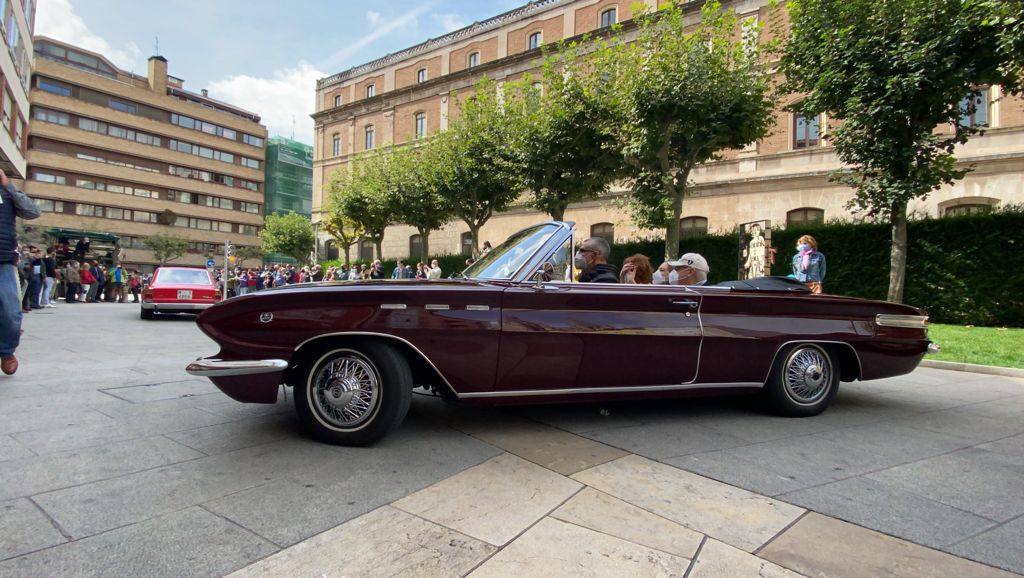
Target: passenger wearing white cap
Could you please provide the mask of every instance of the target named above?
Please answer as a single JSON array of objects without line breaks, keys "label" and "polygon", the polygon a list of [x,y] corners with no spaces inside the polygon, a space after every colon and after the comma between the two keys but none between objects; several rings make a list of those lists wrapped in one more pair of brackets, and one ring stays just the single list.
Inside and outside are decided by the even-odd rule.
[{"label": "passenger wearing white cap", "polygon": [[669,284],[674,285],[703,285],[707,283],[707,276],[710,270],[706,259],[699,254],[695,253],[687,253],[680,256],[679,260],[667,262],[672,269],[669,278]]}]

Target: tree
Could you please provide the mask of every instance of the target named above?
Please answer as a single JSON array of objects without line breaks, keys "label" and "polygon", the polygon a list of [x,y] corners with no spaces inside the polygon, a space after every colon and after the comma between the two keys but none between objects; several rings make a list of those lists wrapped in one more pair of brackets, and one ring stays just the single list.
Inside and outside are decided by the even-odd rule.
[{"label": "tree", "polygon": [[665,257],[677,257],[683,200],[688,190],[690,174],[697,165],[714,159],[723,150],[740,148],[767,135],[773,119],[770,70],[761,60],[762,47],[758,42],[759,25],[750,18],[742,22],[742,33],[738,38],[736,13],[722,8],[717,0],[710,0],[702,7],[701,22],[690,32],[681,7],[667,2],[658,12],[638,16],[638,35],[635,43],[613,42],[600,47],[595,54],[595,73],[613,112],[609,128],[623,162],[623,169],[632,189],[630,199],[634,219],[643,227],[665,227]]},{"label": "tree", "polygon": [[144,245],[154,253],[154,258],[162,265],[181,257],[185,253],[188,248],[189,244],[187,240],[167,235],[159,234],[145,237],[143,240]]},{"label": "tree", "polygon": [[243,266],[245,261],[253,259],[262,259],[266,254],[260,246],[240,246],[235,249],[235,254],[238,266]]},{"label": "tree", "polygon": [[394,204],[396,221],[415,227],[421,239],[421,261],[429,263],[429,236],[431,232],[440,228],[451,219],[451,208],[442,194],[444,184],[439,162],[436,158],[437,149],[426,146],[419,149],[405,147],[393,150],[393,177],[395,184],[394,195]]},{"label": "tree", "polygon": [[472,97],[462,100],[457,107],[457,115],[450,121],[448,130],[438,134],[426,145],[432,149],[431,158],[436,163],[438,192],[446,201],[451,213],[467,224],[471,232],[474,254],[479,253],[479,230],[495,213],[505,210],[516,200],[523,188],[513,151],[510,145],[508,119],[496,85],[487,77],[479,82]]},{"label": "tree", "polygon": [[328,201],[323,208],[321,224],[323,228],[337,243],[339,248],[343,253],[343,257],[346,270],[350,268],[350,262],[349,249],[364,236],[364,230],[359,223],[347,216],[341,209],[336,201],[334,193],[330,186],[335,182],[332,180],[328,185]]},{"label": "tree", "polygon": [[530,205],[559,221],[564,220],[565,211],[570,204],[594,198],[607,191],[611,182],[618,176],[618,156],[614,151],[614,142],[599,120],[609,117],[608,100],[602,99],[597,77],[585,73],[580,53],[580,44],[562,44],[542,63],[540,83],[528,76],[514,86],[515,96],[508,99],[509,88],[506,84],[506,114],[510,131],[510,145],[516,153],[521,182],[531,191]]},{"label": "tree", "polygon": [[375,245],[377,258],[382,258],[382,242],[386,228],[395,222],[395,194],[393,158],[390,153],[377,150],[356,158],[347,169],[337,170],[331,177],[329,185],[330,196],[329,203],[336,205],[339,211],[363,231],[363,237],[371,240]]},{"label": "tree", "polygon": [[907,258],[907,209],[909,202],[962,178],[970,169],[957,166],[954,148],[982,129],[960,120],[975,111],[979,85],[1002,84],[1010,91],[1020,90],[1020,64],[1008,62],[1023,33],[1021,3],[987,0],[792,0],[789,5],[792,31],[782,63],[789,90],[808,94],[797,109],[808,115],[827,112],[841,121],[829,137],[840,160],[850,168],[831,177],[855,188],[852,207],[888,221],[891,229],[889,301],[902,302]]},{"label": "tree", "polygon": [[262,250],[267,253],[277,253],[289,256],[302,264],[307,263],[315,242],[315,235],[310,221],[305,217],[294,212],[290,212],[286,214],[272,214],[266,216],[263,228],[260,233]]}]

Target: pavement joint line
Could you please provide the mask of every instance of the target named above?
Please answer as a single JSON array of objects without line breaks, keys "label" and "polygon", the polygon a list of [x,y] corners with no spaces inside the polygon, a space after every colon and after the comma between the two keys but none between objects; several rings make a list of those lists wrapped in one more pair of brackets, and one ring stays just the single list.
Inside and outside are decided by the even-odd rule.
[{"label": "pavement joint line", "polygon": [[37,503],[33,497],[27,497],[26,499],[41,513],[42,513],[58,532],[68,541],[72,541],[74,538],[59,522]]},{"label": "pavement joint line", "polygon": [[[991,531],[1015,521],[1024,518],[1024,513],[1020,514],[1002,522],[998,522],[992,526],[976,532],[962,539],[947,545],[946,547],[950,547],[958,545],[969,540],[977,537],[987,532]],[[986,564],[988,563],[980,562]]]},{"label": "pavement joint line", "polygon": [[786,525],[760,546],[750,553],[759,557],[759,553],[765,548],[778,538],[787,532],[801,520],[807,516],[812,511],[808,508],[803,508],[804,510],[800,515]]},{"label": "pavement joint line", "polygon": [[[214,516],[223,520],[247,533],[251,534],[275,546],[280,551],[284,549],[284,547],[276,542],[245,526],[240,523],[235,521],[228,517],[209,509],[202,503],[194,505],[198,508]],[[179,511],[181,511],[188,508],[184,508]]]},{"label": "pavement joint line", "polygon": [[[164,434],[159,434],[159,436],[175,444],[180,445],[187,448],[200,453],[205,457],[209,457],[216,454],[211,454],[198,448],[191,446],[184,442],[176,440],[172,438],[168,437],[167,433],[162,433]],[[167,432],[170,433],[181,433],[179,432]],[[193,431],[191,430],[184,430],[187,431]],[[237,448],[240,449],[245,449],[243,448]]]},{"label": "pavement joint line", "polygon": [[709,538],[706,534],[702,534],[702,539],[683,575],[683,578],[689,578],[690,575],[701,553],[704,546]]},{"label": "pavement joint line", "polygon": [[[691,561],[695,559],[699,550],[695,551],[692,559],[682,555],[666,551],[662,549],[636,542],[632,540],[574,522],[566,520],[553,516],[555,510],[542,518],[542,520],[548,518],[565,524],[570,525],[619,540],[671,556],[687,559]],[[672,522],[676,525],[683,527],[702,535],[701,545],[707,539],[707,535],[677,522]],[[587,488],[594,489],[592,487],[584,485],[585,486],[580,492]]]}]

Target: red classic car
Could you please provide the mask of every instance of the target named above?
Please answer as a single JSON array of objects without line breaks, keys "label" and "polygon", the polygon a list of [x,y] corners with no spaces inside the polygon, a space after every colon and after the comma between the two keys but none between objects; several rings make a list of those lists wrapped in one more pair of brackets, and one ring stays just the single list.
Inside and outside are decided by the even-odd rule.
[{"label": "red classic car", "polygon": [[210,272],[202,268],[178,266],[161,266],[154,272],[151,282],[142,290],[140,315],[142,319],[153,319],[156,313],[198,313],[210,307],[221,298],[217,290]]},{"label": "red classic car", "polygon": [[861,299],[813,294],[797,284],[770,278],[710,286],[628,285],[573,282],[574,229],[570,223],[550,222],[524,229],[474,263],[459,278],[440,281],[405,280],[302,284],[246,295],[213,306],[198,317],[198,326],[222,347],[218,355],[189,364],[188,373],[208,377],[229,396],[241,402],[275,403],[280,384],[293,387],[296,410],[309,433],[326,442],[350,445],[369,444],[402,423],[415,386],[427,387],[450,399],[470,403],[508,404],[664,397],[706,390],[759,392],[780,414],[805,417],[825,410],[840,383],[908,374],[927,351],[927,317],[915,307]]}]

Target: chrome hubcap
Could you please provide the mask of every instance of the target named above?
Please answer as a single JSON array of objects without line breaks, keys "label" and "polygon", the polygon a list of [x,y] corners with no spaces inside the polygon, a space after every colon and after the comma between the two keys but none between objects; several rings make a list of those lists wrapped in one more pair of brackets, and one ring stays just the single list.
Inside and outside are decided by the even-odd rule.
[{"label": "chrome hubcap", "polygon": [[830,363],[827,357],[823,352],[816,348],[807,347],[797,349],[791,353],[787,360],[784,370],[784,384],[787,392],[794,401],[801,404],[812,404],[820,400],[827,392],[832,379],[832,372]]},{"label": "chrome hubcap", "polygon": [[322,363],[314,376],[312,395],[318,413],[332,425],[342,428],[351,428],[360,424],[369,418],[377,405],[380,390],[377,372],[369,361],[354,352],[343,352]]}]

